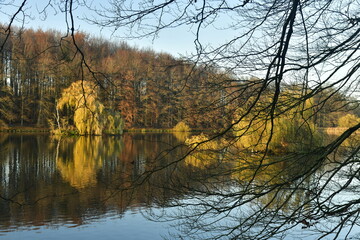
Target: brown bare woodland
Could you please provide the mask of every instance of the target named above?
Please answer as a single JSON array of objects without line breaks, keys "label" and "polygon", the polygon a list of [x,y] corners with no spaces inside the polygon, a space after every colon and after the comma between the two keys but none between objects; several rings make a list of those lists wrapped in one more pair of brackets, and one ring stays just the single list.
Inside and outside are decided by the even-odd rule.
[{"label": "brown bare woodland", "polygon": [[[168,205],[183,207],[183,212],[166,217],[176,221],[180,229],[179,239],[266,239],[300,237],[304,234],[312,234],[311,239],[359,239],[360,193],[358,187],[360,180],[360,149],[359,134],[360,122],[354,121],[335,137],[327,138],[319,144],[313,144],[317,138],[314,128],[336,127],[339,117],[348,113],[359,116],[360,18],[360,1],[344,0],[306,0],[236,1],[182,0],[155,1],[141,0],[141,4],[120,0],[109,1],[107,7],[88,5],[83,1],[68,0],[60,2],[49,1],[53,6],[60,6],[68,20],[67,36],[31,31],[13,31],[13,18],[2,26],[1,47],[3,73],[1,82],[4,100],[15,96],[20,107],[11,114],[0,113],[2,122],[31,123],[42,123],[40,111],[50,115],[55,100],[44,101],[57,95],[75,79],[90,79],[102,88],[105,105],[121,110],[127,126],[171,128],[183,120],[192,128],[209,128],[216,130],[207,136],[198,137],[199,141],[188,141],[188,151],[164,165],[157,165],[141,174],[128,188],[135,188],[151,179],[156,173],[174,168],[165,187],[170,191],[185,191],[190,201],[175,200]],[[156,54],[151,51],[135,51],[124,44],[119,46],[97,40],[88,39],[86,35],[75,31],[74,8],[86,7],[97,16],[87,21],[102,27],[112,29],[115,35],[119,29],[126,29],[131,37],[155,36],[164,29],[189,26],[194,33],[194,42],[197,52],[187,59],[175,59],[165,54]],[[202,37],[207,29],[233,31],[233,37],[216,43]],[[39,52],[26,35],[37,36],[48,43]],[[186,172],[187,178],[176,178],[176,169],[183,163],[193,170]],[[279,138],[284,149],[288,146],[301,146],[290,151],[275,152],[272,147]],[[286,135],[284,121],[293,133],[285,140],[280,137]],[[186,182],[189,178],[198,183],[191,185]],[[16,39],[18,34],[24,34],[20,41]],[[174,151],[181,146],[174,146],[168,151]],[[251,144],[242,144],[251,137]],[[12,103],[0,103],[13,108]],[[20,4],[19,12],[26,12]],[[162,161],[161,153],[155,160]],[[309,148],[302,148],[306,142]]]}]

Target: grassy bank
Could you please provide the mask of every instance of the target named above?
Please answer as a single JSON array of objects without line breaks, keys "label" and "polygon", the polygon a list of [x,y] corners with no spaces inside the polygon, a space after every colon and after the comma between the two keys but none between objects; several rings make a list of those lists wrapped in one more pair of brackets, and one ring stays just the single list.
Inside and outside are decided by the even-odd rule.
[{"label": "grassy bank", "polygon": [[349,128],[343,127],[327,127],[329,128],[324,128],[321,130],[325,131],[323,132],[329,135],[333,135],[338,136],[342,134],[342,133],[348,129]]},{"label": "grassy bank", "polygon": [[[41,133],[50,132],[49,128],[34,127],[28,126],[12,126],[10,127],[0,127],[0,132],[13,133],[34,133],[39,132]],[[135,133],[169,133],[176,132],[172,129],[165,129],[145,128],[132,128],[130,129],[124,129],[124,132]],[[193,130],[190,132],[201,132],[205,130]]]},{"label": "grassy bank", "polygon": [[163,129],[147,128],[133,128],[129,129],[124,129],[124,132],[135,133],[169,133],[174,131],[171,129]]},{"label": "grassy bank", "polygon": [[7,133],[46,133],[50,132],[50,129],[48,128],[35,127],[27,126],[13,126],[9,127],[0,127],[0,132]]},{"label": "grassy bank", "polygon": [[[24,126],[11,126],[7,127],[0,127],[0,132],[16,133],[20,133],[25,132],[23,133],[32,132],[34,133],[39,132],[43,133],[46,132],[50,132],[49,128],[40,127]],[[169,133],[176,132],[173,128],[168,129],[148,128],[132,128],[130,129],[124,129],[124,132],[135,133]],[[332,127],[334,128],[322,128],[323,132],[329,135],[339,135],[348,128]],[[210,132],[213,130],[199,129],[191,129],[190,133],[191,132]]]},{"label": "grassy bank", "polygon": [[[164,129],[150,128],[132,128],[130,129],[124,129],[124,132],[135,133],[170,133],[179,132],[171,128]],[[206,132],[211,132],[214,130],[202,129],[190,129],[192,130],[188,132],[199,132],[197,133]]]}]

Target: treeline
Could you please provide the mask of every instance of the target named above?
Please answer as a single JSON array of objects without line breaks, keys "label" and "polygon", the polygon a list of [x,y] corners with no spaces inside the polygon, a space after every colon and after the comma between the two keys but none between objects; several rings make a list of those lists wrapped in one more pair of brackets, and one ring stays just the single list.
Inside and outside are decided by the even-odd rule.
[{"label": "treeline", "polygon": [[[265,98],[257,104],[268,104],[271,100],[273,89],[270,84],[263,92],[263,80],[254,78],[241,80],[231,74],[222,72],[213,66],[199,65],[183,59],[177,59],[166,53],[157,53],[151,50],[134,48],[123,42],[112,42],[98,38],[93,38],[86,34],[79,32],[73,38],[56,31],[47,31],[27,29],[12,29],[8,31],[4,26],[0,26],[0,126],[11,125],[49,127],[49,124],[56,122],[56,106],[64,90],[77,81],[92,81],[100,91],[99,96],[104,108],[120,112],[125,124],[125,128],[172,128],[180,122],[184,122],[192,128],[205,129],[216,129],[227,126],[235,121],[240,109],[248,109],[260,91]],[[330,88],[314,95],[312,99],[313,116],[312,120],[317,127],[337,127],[339,117],[343,116],[345,111],[351,111],[358,115],[359,108],[350,104],[347,98],[337,90]],[[284,104],[289,104],[289,99],[294,98],[293,93],[286,97],[288,89],[296,88],[296,85],[283,86]]]},{"label": "treeline", "polygon": [[193,128],[207,128],[218,127],[223,124],[221,119],[212,117],[221,115],[221,108],[203,111],[200,107],[206,103],[211,103],[220,98],[221,90],[213,86],[224,80],[225,76],[208,67],[197,67],[188,61],[181,60],[164,53],[155,53],[154,51],[134,48],[123,42],[116,43],[97,38],[92,38],[84,33],[78,33],[74,36],[76,41],[75,46],[72,38],[56,31],[47,31],[27,29],[13,29],[8,33],[3,26],[0,37],[1,50],[0,73],[0,125],[25,125],[48,127],[49,121],[53,121],[56,111],[55,106],[63,90],[78,80],[93,81],[101,90],[101,99],[106,108],[120,111],[127,128],[173,128],[179,121],[184,121]]}]

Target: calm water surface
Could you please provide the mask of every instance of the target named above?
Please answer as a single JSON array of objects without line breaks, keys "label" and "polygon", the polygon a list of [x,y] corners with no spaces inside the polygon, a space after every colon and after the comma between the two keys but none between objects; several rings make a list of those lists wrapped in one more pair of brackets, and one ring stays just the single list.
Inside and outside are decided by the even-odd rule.
[{"label": "calm water surface", "polygon": [[[181,143],[185,137],[168,134],[125,134],[124,136],[55,138],[48,135],[9,135],[1,134],[0,142],[0,239],[154,239],[173,238],[174,234],[184,233],[196,234],[197,228],[201,229],[202,236],[211,239],[211,234],[220,234],[224,231],[230,231],[235,237],[240,232],[232,231],[232,227],[240,231],[239,222],[251,218],[258,209],[265,214],[272,211],[286,215],[300,206],[305,208],[312,207],[307,190],[319,183],[316,175],[297,180],[301,183],[289,182],[287,186],[301,186],[295,191],[282,190],[271,192],[246,206],[235,207],[229,212],[217,212],[217,206],[223,209],[236,203],[239,198],[235,193],[241,192],[243,184],[248,182],[253,173],[251,169],[251,156],[244,156],[246,161],[239,165],[239,155],[232,153],[238,160],[231,163],[222,160],[230,157],[223,157],[224,152],[199,152],[194,155],[182,158],[187,150]],[[261,172],[253,183],[261,188],[263,183],[276,185],[286,182],[292,176],[306,170],[306,164],[312,164],[311,159],[307,158],[272,164]],[[285,239],[289,240],[296,239],[308,240],[315,239],[311,228],[302,229],[305,226],[295,220]],[[341,193],[338,198],[358,198],[353,189],[348,195]],[[256,218],[253,227],[256,235],[257,227],[263,226]],[[326,227],[331,223],[327,221],[316,223]],[[249,165],[249,169],[241,170],[245,165]],[[271,218],[270,222],[277,222],[276,218]],[[217,191],[218,195],[206,194]],[[356,232],[360,232],[360,228],[353,228]],[[343,181],[340,177],[335,184]],[[217,230],[212,227],[221,225]],[[326,179],[326,174],[319,177]],[[221,239],[229,239],[229,235]],[[329,183],[330,191],[333,185]]]},{"label": "calm water surface", "polygon": [[[152,187],[147,183],[134,189],[129,189],[132,183],[138,179],[147,169],[151,163],[161,152],[178,143],[177,139],[172,135],[149,134],[145,135],[127,135],[120,137],[101,137],[53,138],[47,135],[0,135],[0,197],[0,238],[9,239],[100,239],[160,239],[168,233],[170,228],[169,224],[165,222],[150,221],[148,218],[156,212],[161,212],[157,208],[165,206],[167,201],[176,196],[176,194]],[[155,182],[168,182],[167,173],[163,171],[153,178]],[[159,160],[161,165],[174,157],[175,152]]]}]

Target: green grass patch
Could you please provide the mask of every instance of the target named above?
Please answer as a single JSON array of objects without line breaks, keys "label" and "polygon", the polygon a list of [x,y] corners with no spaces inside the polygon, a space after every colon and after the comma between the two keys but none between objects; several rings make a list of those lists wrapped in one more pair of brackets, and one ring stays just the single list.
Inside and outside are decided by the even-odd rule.
[{"label": "green grass patch", "polygon": [[148,128],[133,128],[129,129],[124,129],[124,132],[135,133],[170,133],[174,131],[171,129],[164,129]]},{"label": "green grass patch", "polygon": [[50,132],[50,130],[49,128],[31,127],[25,126],[27,127],[15,126],[13,127],[0,127],[0,132],[13,133],[45,133]]}]

